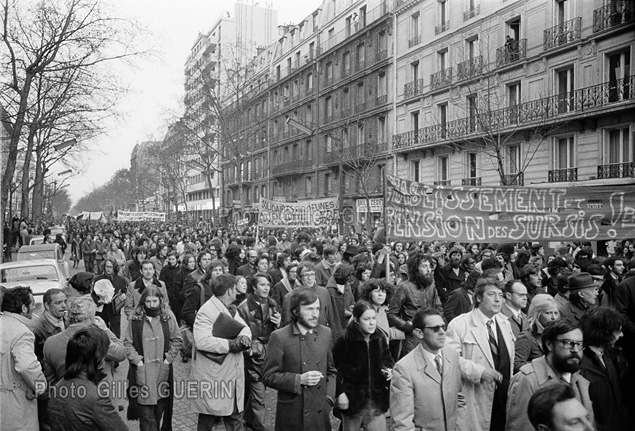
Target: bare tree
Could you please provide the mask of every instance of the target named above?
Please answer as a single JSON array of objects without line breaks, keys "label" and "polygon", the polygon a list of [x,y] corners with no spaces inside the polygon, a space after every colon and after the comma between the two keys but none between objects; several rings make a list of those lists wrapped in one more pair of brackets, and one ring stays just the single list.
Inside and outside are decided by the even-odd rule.
[{"label": "bare tree", "polygon": [[6,168],[2,180],[1,206],[3,212],[6,207],[10,183],[15,171],[20,142],[25,136],[23,129],[30,122],[35,123],[44,111],[40,111],[39,115],[31,115],[37,104],[33,102],[34,87],[47,79],[49,84],[63,77],[72,78],[72,71],[78,71],[93,82],[99,82],[103,77],[100,66],[114,60],[125,60],[140,53],[132,49],[132,41],[138,29],[131,22],[109,16],[103,9],[101,3],[95,0],[68,0],[60,1],[46,0],[38,2],[16,2],[5,0],[1,4],[2,26],[1,31],[2,41],[6,49],[0,51],[2,70],[9,77],[2,92],[2,103],[7,109],[12,130],[8,146]]}]

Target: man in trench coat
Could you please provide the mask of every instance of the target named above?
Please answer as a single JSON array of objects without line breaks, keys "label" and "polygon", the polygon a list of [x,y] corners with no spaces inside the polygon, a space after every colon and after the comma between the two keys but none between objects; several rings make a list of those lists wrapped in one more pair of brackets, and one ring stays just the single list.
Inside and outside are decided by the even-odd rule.
[{"label": "man in trench coat", "polygon": [[330,328],[318,324],[320,305],[318,297],[311,289],[302,288],[293,292],[289,301],[292,320],[290,324],[273,332],[271,336],[262,379],[266,385],[278,391],[275,425],[275,431],[326,431],[331,429],[329,414],[335,396],[336,372],[331,353],[332,341]]}]

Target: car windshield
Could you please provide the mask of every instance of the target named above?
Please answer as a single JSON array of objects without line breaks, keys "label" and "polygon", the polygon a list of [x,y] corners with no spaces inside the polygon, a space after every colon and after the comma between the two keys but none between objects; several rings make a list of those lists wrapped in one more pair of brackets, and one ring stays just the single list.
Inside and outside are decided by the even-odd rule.
[{"label": "car windshield", "polygon": [[29,266],[13,268],[6,268],[1,270],[1,278],[2,282],[17,282],[33,280],[43,280],[60,281],[56,269],[53,265],[39,265],[37,266]]}]

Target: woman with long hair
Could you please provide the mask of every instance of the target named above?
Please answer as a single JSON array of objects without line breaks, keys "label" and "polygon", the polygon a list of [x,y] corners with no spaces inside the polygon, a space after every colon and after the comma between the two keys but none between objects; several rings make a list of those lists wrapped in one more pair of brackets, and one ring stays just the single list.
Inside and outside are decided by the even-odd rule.
[{"label": "woman with long hair", "polygon": [[140,431],[148,431],[171,430],[173,400],[173,368],[172,364],[178,355],[182,340],[176,318],[167,305],[160,289],[153,285],[145,287],[138,304],[131,315],[124,339],[124,345],[127,349],[127,355],[130,365],[128,374],[129,388],[129,403],[127,415],[129,420],[140,420]]},{"label": "woman with long hair", "polygon": [[148,251],[146,247],[142,246],[136,248],[132,250],[131,254],[131,258],[126,264],[123,271],[123,276],[130,282],[134,282],[141,277],[141,268],[142,264],[148,256]]},{"label": "woman with long hair", "polygon": [[78,330],[69,341],[66,348],[65,371],[64,378],[53,387],[49,389],[50,398],[48,403],[49,423],[52,431],[107,430],[120,431],[129,429],[118,414],[110,396],[102,396],[97,389],[97,385],[104,375],[103,368],[109,344],[109,338],[103,330],[93,326]]},{"label": "woman with long hair", "polygon": [[542,336],[545,326],[552,323],[560,318],[560,314],[558,310],[558,305],[551,295],[547,294],[538,294],[533,298],[528,311],[528,318],[529,328],[521,333],[515,343],[514,368],[514,373],[518,372],[522,366],[543,355],[542,340]]},{"label": "woman with long hair", "polygon": [[333,350],[333,360],[338,371],[336,393],[337,397],[336,406],[342,414],[343,431],[357,431],[361,429],[386,430],[385,414],[389,406],[389,382],[394,362],[389,350],[387,340],[377,328],[376,313],[375,308],[368,301],[358,301],[353,308],[353,319],[346,328],[345,334],[336,341]]},{"label": "woman with long hair", "polygon": [[96,313],[105,321],[108,328],[120,339],[121,333],[121,312],[125,299],[128,284],[124,278],[118,275],[119,271],[118,263],[114,258],[105,259],[104,268],[104,274],[94,277],[94,284],[103,279],[110,281],[114,289],[114,294],[110,303],[104,304],[102,310]]}]

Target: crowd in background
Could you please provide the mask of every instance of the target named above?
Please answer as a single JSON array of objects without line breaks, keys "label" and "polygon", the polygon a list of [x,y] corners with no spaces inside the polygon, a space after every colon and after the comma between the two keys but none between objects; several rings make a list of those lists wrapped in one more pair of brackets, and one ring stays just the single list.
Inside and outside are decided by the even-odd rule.
[{"label": "crowd in background", "polygon": [[[211,429],[222,418],[226,429],[265,429],[265,387],[277,390],[276,430],[331,429],[330,412],[342,420],[342,430],[424,429],[445,430],[531,430],[558,413],[542,404],[577,400],[579,429],[634,430],[632,414],[633,394],[635,348],[635,240],[607,242],[608,256],[596,256],[588,243],[563,243],[548,256],[540,243],[469,244],[443,241],[423,242],[386,241],[381,232],[341,235],[323,230],[270,230],[188,227],[173,223],[93,223],[68,220],[64,240],[74,265],[85,269],[72,277],[67,290],[47,293],[44,314],[31,322],[29,292],[12,292],[2,305],[4,323],[14,318],[13,326],[3,325],[2,344],[20,337],[27,370],[3,379],[2,385],[21,382],[29,402],[19,406],[36,409],[41,429],[72,429],[59,421],[66,409],[86,410],[86,415],[76,416],[72,430],[99,421],[109,429],[126,429],[115,417],[117,406],[127,405],[129,419],[139,419],[142,430],[170,429],[175,383],[172,362],[191,362],[189,380],[196,382],[233,382],[228,397],[200,395],[191,399],[191,410],[198,413],[198,430]],[[112,375],[118,361],[129,360],[128,384],[134,388],[151,388],[147,393],[100,399],[92,387]],[[62,404],[50,390],[78,383],[77,378],[90,382],[89,403]],[[33,416],[8,419],[7,391],[3,391],[2,429],[21,429]],[[86,353],[69,369],[68,351],[84,347]],[[35,383],[40,377],[49,384],[39,397]],[[129,320],[124,334],[121,330],[121,318]],[[15,245],[27,239],[15,235]],[[545,388],[562,384],[569,389]],[[3,368],[11,361],[3,355]]]}]

